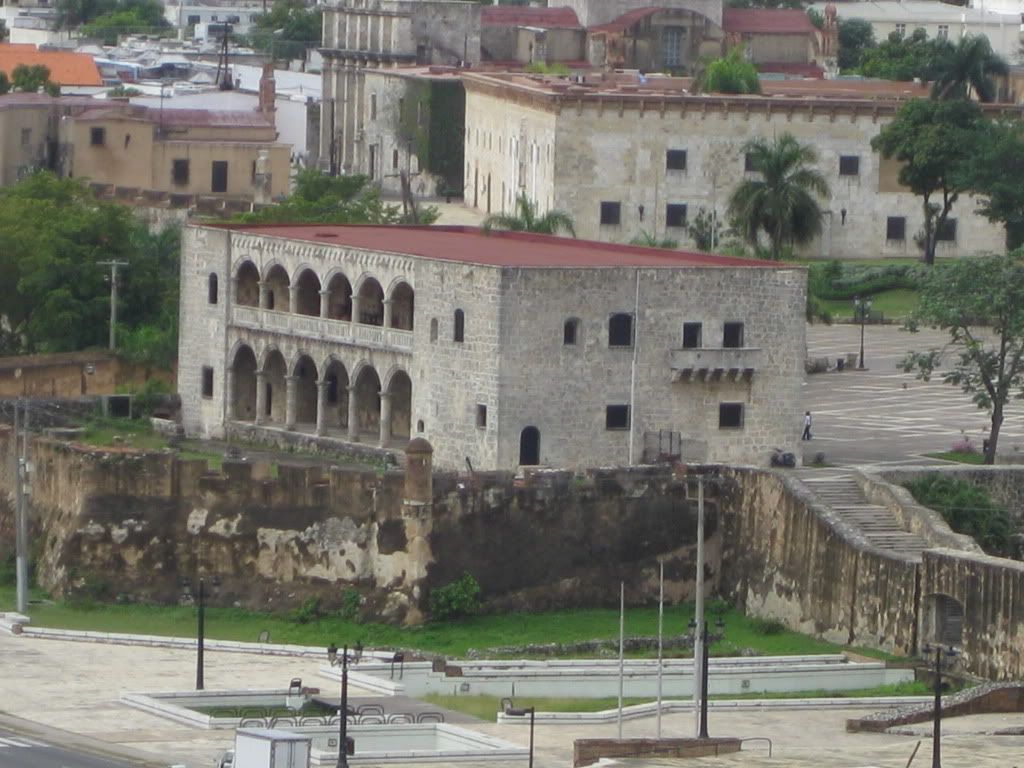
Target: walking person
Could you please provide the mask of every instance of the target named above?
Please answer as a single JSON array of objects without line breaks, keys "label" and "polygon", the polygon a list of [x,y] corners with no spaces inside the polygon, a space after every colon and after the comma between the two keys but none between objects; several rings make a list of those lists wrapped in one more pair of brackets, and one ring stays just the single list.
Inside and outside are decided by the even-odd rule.
[{"label": "walking person", "polygon": [[804,418],[804,426],[802,436],[802,441],[810,441],[812,438],[811,430],[812,424],[812,417],[810,411],[806,411]]}]

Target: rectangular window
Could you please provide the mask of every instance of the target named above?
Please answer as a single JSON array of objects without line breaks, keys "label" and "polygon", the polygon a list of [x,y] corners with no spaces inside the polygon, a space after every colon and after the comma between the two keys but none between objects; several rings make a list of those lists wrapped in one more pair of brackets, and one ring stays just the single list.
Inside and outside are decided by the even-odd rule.
[{"label": "rectangular window", "polygon": [[685,171],[687,168],[687,150],[670,150],[666,151],[666,170],[675,171]]},{"label": "rectangular window", "polygon": [[377,116],[377,95],[374,93],[370,95],[370,120],[375,120]]},{"label": "rectangular window", "polygon": [[398,149],[393,149],[392,160],[392,169],[395,170],[399,169],[400,155]]},{"label": "rectangular window", "polygon": [[686,32],[686,27],[665,27],[663,31],[663,65],[668,68],[679,67],[683,62],[684,37]]},{"label": "rectangular window", "polygon": [[948,218],[937,228],[935,237],[937,242],[952,242],[956,241],[957,227],[957,218]]},{"label": "rectangular window", "polygon": [[683,349],[689,349],[700,348],[702,341],[702,323],[698,322],[686,322],[683,326]]},{"label": "rectangular window", "polygon": [[681,228],[686,227],[687,223],[687,204],[666,204],[666,227]]},{"label": "rectangular window", "polygon": [[749,153],[744,154],[744,172],[757,172],[758,170],[756,162],[752,155]]},{"label": "rectangular window", "polygon": [[944,24],[938,25],[938,29],[936,37],[940,39],[948,39],[949,35],[949,26]]},{"label": "rectangular window", "polygon": [[608,405],[606,408],[606,430],[624,430],[629,429],[630,423],[629,405]]},{"label": "rectangular window", "polygon": [[174,185],[183,186],[189,184],[190,172],[190,165],[188,159],[179,159],[172,159],[172,181]]},{"label": "rectangular window", "polygon": [[859,156],[853,155],[844,155],[840,156],[839,167],[839,174],[842,176],[859,176]]},{"label": "rectangular window", "polygon": [[187,25],[196,25],[200,23],[201,19],[199,15],[189,15],[187,18]]},{"label": "rectangular window", "polygon": [[905,241],[906,237],[906,218],[901,216],[892,216],[887,217],[886,234],[886,239],[890,241]]},{"label": "rectangular window", "polygon": [[202,397],[208,399],[213,397],[214,391],[214,368],[205,365],[202,369],[202,381],[201,383]]},{"label": "rectangular window", "polygon": [[901,37],[905,36],[906,32],[906,23],[897,23],[895,26],[895,33]]},{"label": "rectangular window", "polygon": [[742,403],[720,403],[719,410],[719,429],[738,429],[743,427],[744,417],[744,407]]},{"label": "rectangular window", "polygon": [[211,184],[211,191],[215,193],[223,193],[227,192],[228,186],[228,161],[212,161]]},{"label": "rectangular window", "polygon": [[723,328],[723,348],[742,348],[744,345],[744,324],[741,322],[725,322]]},{"label": "rectangular window", "polygon": [[617,202],[600,202],[600,224],[607,226],[619,226],[621,223],[621,203]]},{"label": "rectangular window", "polygon": [[633,344],[633,315],[625,313],[618,313],[610,317],[609,322],[609,347],[631,347]]},{"label": "rectangular window", "polygon": [[31,142],[31,128],[22,128],[21,131],[21,146],[26,147],[30,146]]},{"label": "rectangular window", "polygon": [[93,146],[105,146],[105,127],[92,127],[90,130],[90,144]]},{"label": "rectangular window", "polygon": [[486,428],[487,424],[487,406],[483,404],[477,404],[476,409],[476,427],[482,429]]}]

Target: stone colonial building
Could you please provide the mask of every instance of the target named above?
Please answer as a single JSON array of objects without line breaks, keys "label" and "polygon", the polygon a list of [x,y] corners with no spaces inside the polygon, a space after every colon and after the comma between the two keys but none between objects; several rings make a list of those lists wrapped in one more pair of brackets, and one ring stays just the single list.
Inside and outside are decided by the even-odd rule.
[{"label": "stone colonial building", "polygon": [[435,447],[435,463],[446,468],[508,469],[521,465],[585,466],[634,463],[672,455],[688,459],[765,464],[774,446],[792,446],[800,429],[799,400],[805,344],[806,273],[799,267],[703,254],[674,252],[518,233],[491,233],[461,227],[301,226],[192,226],[186,228],[183,245],[179,383],[184,426],[190,435],[221,436],[236,430],[276,440],[328,440],[397,449],[414,436],[426,437]]},{"label": "stone colonial building", "polygon": [[[642,232],[690,243],[686,224],[699,210],[714,211],[724,221],[729,194],[741,180],[754,174],[741,149],[747,140],[760,136],[768,139],[787,132],[818,150],[820,168],[831,187],[831,196],[822,202],[826,214],[821,237],[805,248],[808,254],[837,258],[918,255],[914,237],[924,226],[921,200],[898,184],[898,163],[885,160],[871,149],[871,141],[908,98],[928,95],[925,87],[908,83],[799,80],[764,82],[764,96],[691,95],[689,79],[625,74],[598,74],[572,79],[505,73],[463,73],[466,91],[465,202],[485,213],[512,210],[517,196],[522,192],[542,210],[558,208],[572,215],[581,238],[624,243]],[[976,213],[977,201],[965,196],[955,204],[952,223],[939,244],[939,256],[971,255],[1002,248],[1005,232]],[[1019,107],[988,105],[989,112],[1020,115]]]}]

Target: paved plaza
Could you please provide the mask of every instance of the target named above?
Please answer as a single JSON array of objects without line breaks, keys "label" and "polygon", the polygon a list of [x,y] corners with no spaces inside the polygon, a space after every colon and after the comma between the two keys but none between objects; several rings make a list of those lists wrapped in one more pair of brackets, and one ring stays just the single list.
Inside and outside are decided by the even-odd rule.
[{"label": "paved plaza", "polygon": [[[906,464],[939,463],[922,457],[925,453],[948,451],[965,434],[979,450],[988,433],[989,419],[959,388],[943,383],[939,375],[926,383],[896,368],[908,350],[923,350],[943,346],[949,335],[929,329],[912,334],[895,325],[865,327],[865,370],[848,370],[806,376],[804,410],[811,410],[814,419],[813,440],[802,445],[807,459],[822,451],[831,464]],[[859,325],[808,325],[808,357],[829,357],[834,366],[837,358],[859,351],[860,329]],[[999,455],[1010,457],[1019,452],[1024,462],[1024,408],[1019,400],[1008,406],[999,442]]]}]

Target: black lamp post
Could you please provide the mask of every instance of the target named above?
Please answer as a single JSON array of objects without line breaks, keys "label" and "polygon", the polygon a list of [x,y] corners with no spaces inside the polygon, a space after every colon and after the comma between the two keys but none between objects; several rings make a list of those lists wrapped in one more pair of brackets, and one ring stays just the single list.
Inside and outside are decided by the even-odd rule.
[{"label": "black lamp post", "polygon": [[[724,622],[720,616],[716,621],[716,633],[709,633],[707,620],[703,622],[702,634],[701,659],[694,659],[695,676],[698,672],[696,665],[700,665],[699,673],[701,677],[700,722],[698,738],[705,739],[709,738],[708,729],[708,708],[709,692],[708,688],[709,670],[709,643],[721,640],[724,636]],[[697,622],[692,620],[690,626],[696,641]]]},{"label": "black lamp post", "polygon": [[[191,590],[191,581],[186,577],[182,582],[182,596],[185,601],[195,600],[197,608],[197,637],[196,678],[196,690],[204,690],[204,655],[206,595],[204,578],[199,578],[197,593],[194,599]],[[215,574],[210,582],[215,594],[218,590],[221,581]]]},{"label": "black lamp post", "polygon": [[951,646],[925,644],[922,649],[925,654],[935,653],[934,664],[934,695],[932,768],[941,768],[941,711],[942,671],[944,666],[950,666],[958,652]]},{"label": "black lamp post", "polygon": [[337,768],[348,768],[347,758],[349,751],[349,745],[347,733],[348,701],[348,675],[347,670],[349,657],[346,644],[343,649],[339,659],[338,648],[333,642],[327,650],[328,659],[331,666],[342,665],[341,687],[341,697],[339,713],[339,753]]},{"label": "black lamp post", "polygon": [[523,708],[507,708],[504,713],[508,716],[513,716],[522,717],[529,713],[530,719],[529,754],[528,768],[533,768],[534,744],[535,708],[534,706]]},{"label": "black lamp post", "polygon": [[865,324],[872,305],[872,300],[868,297],[862,298],[855,296],[853,301],[855,312],[855,319],[859,319],[860,329],[860,341],[859,370],[865,370],[864,349]]}]

